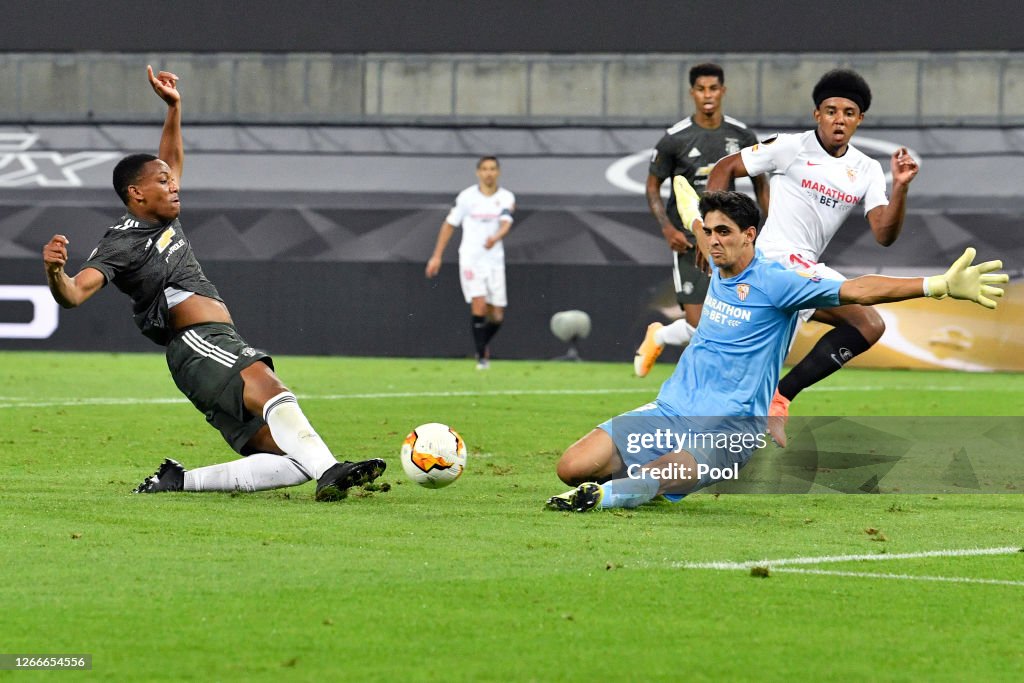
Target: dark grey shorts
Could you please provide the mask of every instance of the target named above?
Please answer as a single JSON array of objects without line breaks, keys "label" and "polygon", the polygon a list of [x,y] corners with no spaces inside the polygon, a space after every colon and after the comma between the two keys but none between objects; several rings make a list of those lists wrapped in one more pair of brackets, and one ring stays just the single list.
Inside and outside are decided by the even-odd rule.
[{"label": "dark grey shorts", "polygon": [[167,363],[176,385],[205,416],[208,422],[217,429],[236,452],[242,453],[245,445],[256,432],[265,424],[261,415],[255,416],[247,411],[243,402],[243,383],[240,372],[259,360],[273,368],[272,358],[265,353],[249,346],[232,325],[224,323],[208,323],[189,327],[179,331],[169,343],[166,352]]},{"label": "dark grey shorts", "polygon": [[680,305],[687,304],[703,304],[710,284],[710,276],[695,266],[696,246],[684,253],[675,253],[673,272],[673,277],[677,300]]}]

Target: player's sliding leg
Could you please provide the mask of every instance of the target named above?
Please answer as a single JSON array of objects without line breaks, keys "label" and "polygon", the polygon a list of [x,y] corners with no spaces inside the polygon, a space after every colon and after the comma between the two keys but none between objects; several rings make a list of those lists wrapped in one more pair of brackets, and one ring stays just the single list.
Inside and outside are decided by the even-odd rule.
[{"label": "player's sliding leg", "polygon": [[149,476],[131,492],[136,493],[154,493],[179,491],[183,490],[186,471],[182,465],[173,459],[165,459],[154,474]]},{"label": "player's sliding leg", "polygon": [[[135,489],[133,493],[156,493],[182,491],[189,492],[226,492],[237,491],[252,492],[300,485],[312,480],[305,470],[287,456],[265,453],[256,453],[231,462],[187,470],[175,460],[167,459],[154,474],[147,478]],[[384,461],[376,459],[357,463],[343,462],[328,470],[318,483],[318,500],[336,500],[345,497],[348,488],[366,483],[380,476],[385,467]]]},{"label": "player's sliding leg", "polygon": [[564,452],[557,465],[557,475],[564,483],[576,486],[565,493],[551,497],[546,502],[546,507],[552,510],[576,512],[585,512],[599,505],[604,492],[599,483],[623,472],[624,464],[610,435],[602,429],[596,428],[573,444]]},{"label": "player's sliding leg", "polygon": [[587,482],[602,482],[625,473],[625,465],[610,435],[604,429],[595,428],[573,444],[563,454],[556,465],[556,473],[560,480],[567,484],[577,485]]},{"label": "player's sliding leg", "polygon": [[812,316],[813,320],[832,325],[833,329],[821,337],[809,353],[781,379],[769,409],[769,433],[780,446],[786,446],[785,424],[788,419],[789,404],[802,390],[837,371],[853,358],[867,350],[880,339],[885,329],[883,319],[873,308],[852,304],[829,309],[820,309]]},{"label": "player's sliding leg", "polygon": [[627,471],[627,477],[613,480],[603,484],[604,493],[599,507],[610,508],[616,507],[633,508],[650,501],[658,495],[669,494],[686,494],[698,487],[697,462],[690,452],[683,450],[666,454],[638,468],[634,467]]},{"label": "player's sliding leg", "polygon": [[601,485],[593,482],[586,482],[566,492],[549,498],[545,504],[548,509],[567,512],[586,512],[600,506],[603,495],[603,489]]},{"label": "player's sliding leg", "polygon": [[241,372],[244,383],[243,399],[248,410],[260,409],[277,448],[311,478],[317,480],[316,499],[322,501],[335,500],[346,497],[348,487],[368,483],[382,474],[387,465],[382,459],[375,459],[354,463],[339,463],[330,450],[313,428],[299,406],[296,397],[286,389],[270,368],[265,363],[255,363]]},{"label": "player's sliding leg", "polygon": [[[670,493],[683,494],[691,492],[700,484],[696,476],[697,462],[688,451],[680,451],[664,455],[641,467],[629,468],[623,477],[623,462],[609,435],[602,430],[595,430],[565,453],[559,463],[558,474],[567,484],[588,476],[587,465],[592,466],[591,479],[562,494],[549,498],[547,508],[560,511],[583,512],[600,508],[634,508],[650,501],[660,494]],[[599,485],[603,475],[613,469],[617,469],[618,477]],[[671,478],[662,477],[662,472],[669,470],[677,474]],[[609,445],[612,453],[608,453]]]},{"label": "player's sliding leg", "polygon": [[[598,427],[569,447],[559,460],[556,473],[564,483],[577,485],[573,489],[548,499],[546,504],[549,509],[562,511],[583,512],[599,507],[634,507],[650,500],[657,494],[658,484],[654,481],[652,494],[650,481],[638,483],[630,479],[620,479],[625,473],[625,465],[610,435]],[[620,476],[618,488],[598,483],[607,481],[615,476]]]},{"label": "player's sliding leg", "polygon": [[301,471],[308,472],[309,478],[317,479],[316,500],[321,501],[339,500],[347,496],[347,488],[370,482],[380,476],[386,468],[386,463],[381,459],[373,459],[356,463],[347,462],[339,463],[305,417],[292,393],[285,391],[271,398],[264,406],[264,418],[276,443]]},{"label": "player's sliding leg", "polygon": [[226,463],[188,470],[172,459],[166,459],[157,471],[135,489],[134,493],[156,493],[182,491],[198,492],[209,491],[243,491],[250,492],[298,485],[309,481],[310,477],[286,456],[258,453],[238,460]]},{"label": "player's sliding leg", "polygon": [[267,400],[263,407],[263,417],[269,428],[274,440],[285,455],[293,460],[313,478],[318,479],[338,462],[332,453],[310,424],[298,405],[296,397],[290,391],[283,391]]},{"label": "player's sliding leg", "polygon": [[292,460],[286,456],[264,453],[255,453],[238,460],[184,471],[183,490],[196,492],[215,491],[241,491],[250,492],[274,489],[299,485],[310,481],[310,476]]}]

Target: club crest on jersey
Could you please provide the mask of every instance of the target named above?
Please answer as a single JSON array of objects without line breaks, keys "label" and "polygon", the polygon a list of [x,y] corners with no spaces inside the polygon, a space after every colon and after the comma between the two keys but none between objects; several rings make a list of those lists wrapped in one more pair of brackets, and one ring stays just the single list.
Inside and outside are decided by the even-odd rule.
[{"label": "club crest on jersey", "polygon": [[726,155],[733,154],[739,152],[740,150],[739,140],[737,138],[727,137],[725,139],[725,149]]},{"label": "club crest on jersey", "polygon": [[857,177],[856,170],[850,167],[846,167],[846,172],[848,177],[851,182],[855,182]]},{"label": "club crest on jersey", "polygon": [[750,289],[749,284],[743,283],[737,285],[736,292],[738,296],[741,301],[745,301],[749,293]]},{"label": "club crest on jersey", "polygon": [[168,227],[159,237],[156,243],[156,247],[159,253],[162,253],[166,250],[175,234],[175,231],[173,227]]}]

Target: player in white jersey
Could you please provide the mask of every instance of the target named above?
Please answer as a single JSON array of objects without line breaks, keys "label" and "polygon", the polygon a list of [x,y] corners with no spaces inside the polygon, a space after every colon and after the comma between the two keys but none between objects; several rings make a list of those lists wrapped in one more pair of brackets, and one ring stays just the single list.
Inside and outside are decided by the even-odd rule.
[{"label": "player in white jersey", "polygon": [[503,240],[511,228],[515,206],[514,194],[498,185],[501,165],[495,156],[485,156],[478,160],[476,170],[478,183],[460,192],[453,207],[440,228],[434,251],[426,266],[426,277],[435,277],[440,271],[443,253],[456,227],[462,226],[463,233],[459,249],[460,282],[465,300],[471,307],[472,329],[476,352],[478,370],[487,369],[489,364],[489,343],[502,324],[507,303]]},{"label": "player in white jersey", "polygon": [[[852,210],[861,205],[877,243],[887,247],[897,239],[904,223],[908,186],[918,172],[918,164],[902,146],[891,155],[892,198],[886,196],[885,178],[880,164],[855,148],[850,142],[871,103],[871,91],[862,77],[850,69],[837,69],[824,74],[813,90],[815,129],[801,134],[781,135],[719,160],[709,177],[708,189],[725,189],[736,177],[770,173],[770,206],[767,219],[758,239],[758,247],[765,256],[795,270],[811,269],[820,276],[843,280],[843,276],[819,262],[822,252]],[[784,428],[791,400],[803,389],[823,379],[875,344],[886,329],[880,315],[868,306],[849,304],[805,313],[800,317],[820,321],[833,327],[780,382],[769,409],[769,429],[780,446],[786,443]]]},{"label": "player in white jersey", "polygon": [[547,499],[549,509],[582,513],[597,508],[638,507],[661,493],[671,498],[687,494],[720,480],[733,479],[763,441],[765,413],[801,309],[809,306],[851,304],[871,305],[927,296],[971,300],[993,310],[1004,290],[992,285],[1008,282],[1008,274],[991,272],[1003,267],[999,260],[971,266],[976,251],[970,247],[944,274],[926,278],[903,278],[869,275],[850,280],[824,279],[808,271],[795,272],[764,258],[754,246],[759,215],[753,200],[739,192],[707,192],[700,200],[701,228],[712,265],[712,277],[701,320],[673,375],[664,382],[656,400],[601,424],[568,448],[557,463],[557,477],[576,488]]}]

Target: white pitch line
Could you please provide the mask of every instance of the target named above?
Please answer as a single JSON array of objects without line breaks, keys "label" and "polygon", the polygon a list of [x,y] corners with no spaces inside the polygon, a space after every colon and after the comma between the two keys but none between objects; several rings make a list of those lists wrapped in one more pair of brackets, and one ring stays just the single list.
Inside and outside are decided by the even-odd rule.
[{"label": "white pitch line", "polygon": [[746,570],[756,567],[776,568],[791,565],[809,565],[848,562],[917,559],[936,557],[969,557],[991,555],[1006,555],[1018,553],[1022,551],[1019,547],[960,549],[899,553],[796,557],[772,560],[766,559],[754,561],[736,562],[727,561],[696,563],[675,563],[676,568],[691,569]]},{"label": "white pitch line", "polygon": [[783,573],[805,574],[861,578],[889,579],[940,582],[1016,586],[1024,587],[1024,581],[963,577],[956,577],[883,573],[842,571],[786,567],[773,568],[772,571]]},{"label": "white pitch line", "polygon": [[[391,392],[332,394],[301,394],[297,397],[302,400],[359,400],[372,399],[478,397],[529,395],[595,395],[633,393],[656,394],[657,387],[644,388],[539,390],[453,391],[421,392]],[[67,399],[59,401],[42,401],[9,397],[1,400],[10,401],[9,403],[0,403],[0,408],[34,408],[112,405],[138,405],[184,403],[189,402],[184,398],[93,398]]]},{"label": "white pitch line", "polygon": [[[369,400],[374,399],[514,396],[636,394],[656,395],[659,387],[655,383],[645,387],[637,388],[523,390],[506,390],[480,391],[474,390],[423,392],[389,392],[330,394],[306,394],[297,396],[304,400]],[[117,405],[145,405],[187,403],[185,398],[88,398],[53,400],[42,400],[18,397],[0,397],[0,409],[15,408],[36,408]],[[1011,387],[987,387],[983,388],[956,386],[914,386],[914,390],[932,392],[984,391],[988,393],[1019,390]],[[910,387],[874,386],[861,385],[854,387],[811,387],[806,391],[817,392],[869,392],[901,390]]]},{"label": "white pitch line", "polygon": [[0,403],[0,409],[9,408],[34,408],[94,406],[111,405],[150,405],[188,403],[187,399],[183,398],[95,398],[69,399],[61,401],[35,401],[28,399],[9,398],[4,400],[16,402],[8,403]]}]

